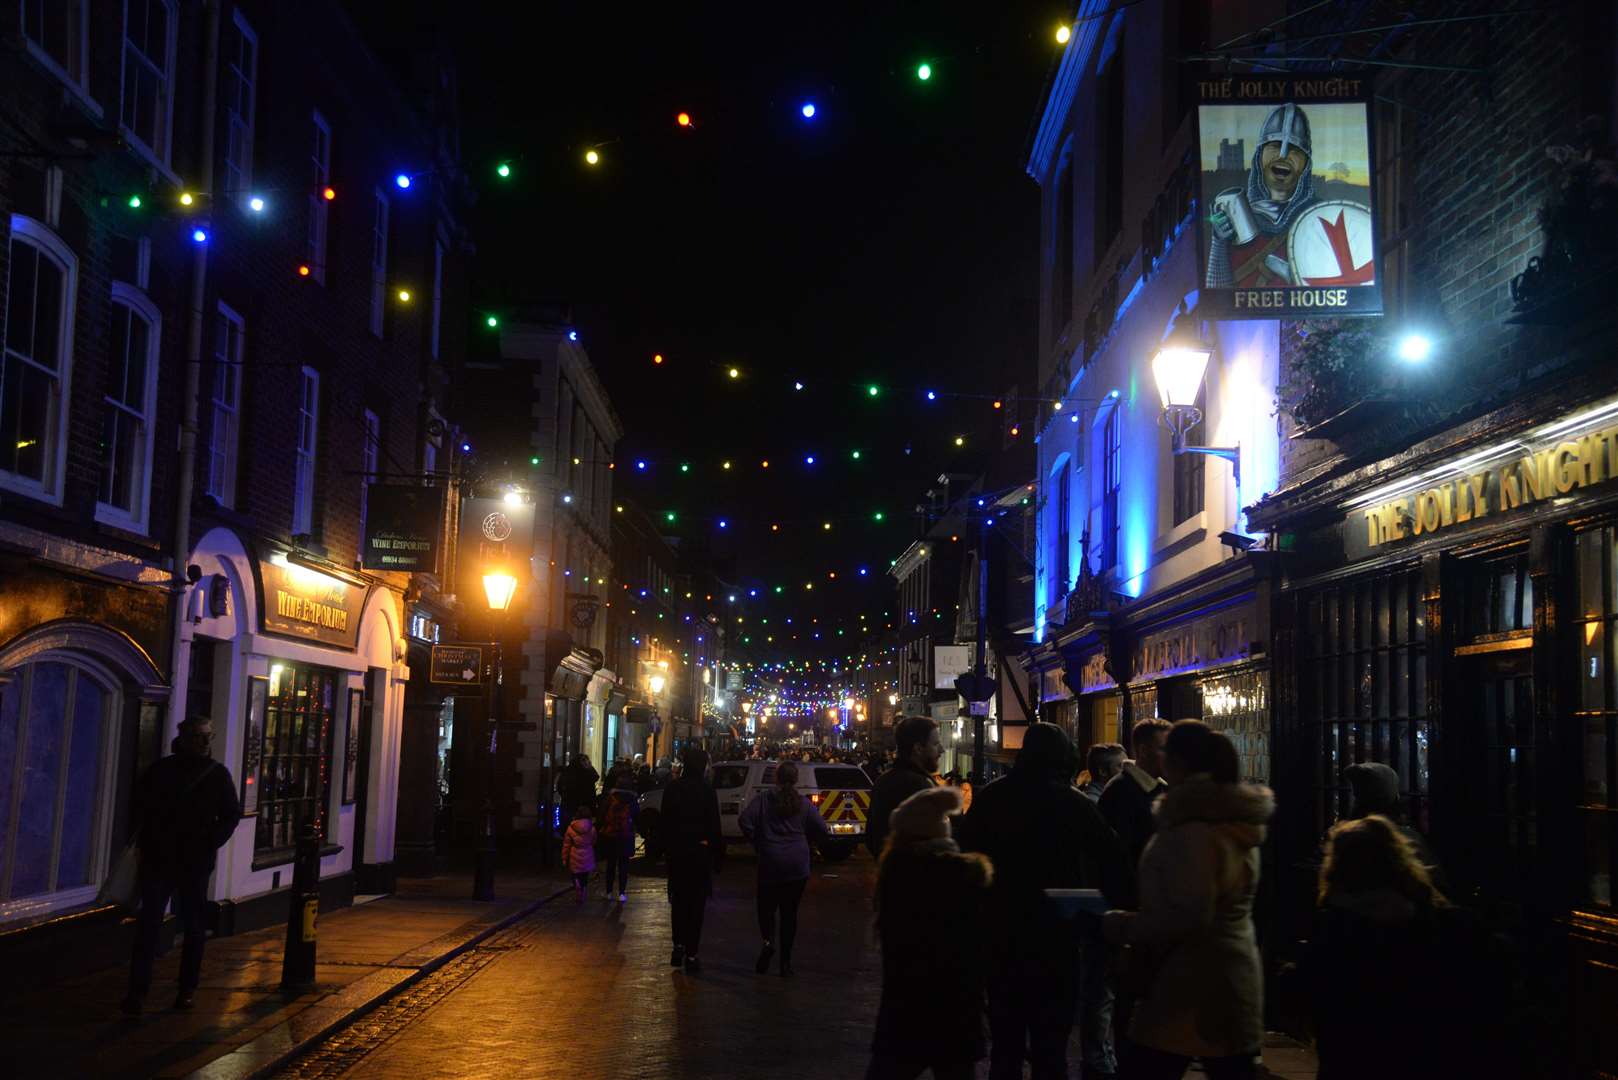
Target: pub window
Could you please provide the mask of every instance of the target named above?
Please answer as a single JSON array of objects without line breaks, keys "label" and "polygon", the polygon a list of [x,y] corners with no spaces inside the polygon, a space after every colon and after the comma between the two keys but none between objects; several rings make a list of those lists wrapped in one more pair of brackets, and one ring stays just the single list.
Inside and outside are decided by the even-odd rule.
[{"label": "pub window", "polygon": [[1409,820],[1425,832],[1429,824],[1430,774],[1425,611],[1416,570],[1404,570],[1317,591],[1303,599],[1298,678],[1299,718],[1319,749],[1313,796],[1317,828],[1322,832],[1351,812],[1352,793],[1343,773],[1348,766],[1365,761],[1387,764],[1398,773]]},{"label": "pub window", "polygon": [[1511,634],[1531,629],[1533,613],[1533,585],[1528,570],[1526,552],[1502,559],[1480,560],[1468,565],[1466,586],[1464,590],[1464,633],[1471,638]]},{"label": "pub window", "polygon": [[1579,614],[1577,629],[1579,690],[1572,702],[1582,735],[1581,791],[1577,800],[1583,859],[1579,898],[1584,904],[1613,907],[1613,881],[1618,872],[1618,730],[1618,685],[1612,672],[1618,653],[1618,569],[1614,527],[1581,532],[1576,541]]},{"label": "pub window", "polygon": [[327,669],[277,661],[271,664],[265,714],[264,748],[260,764],[259,809],[255,832],[255,858],[284,853],[289,857],[304,822],[313,821],[324,838],[334,704],[337,697],[338,673]]}]

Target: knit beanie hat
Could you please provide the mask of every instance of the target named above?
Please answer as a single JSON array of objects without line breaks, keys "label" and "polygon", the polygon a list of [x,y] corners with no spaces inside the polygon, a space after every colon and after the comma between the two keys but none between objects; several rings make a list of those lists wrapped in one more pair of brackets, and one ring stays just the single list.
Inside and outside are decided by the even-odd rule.
[{"label": "knit beanie hat", "polygon": [[957,788],[940,786],[924,789],[906,798],[890,815],[890,829],[896,843],[913,843],[950,838],[951,833],[948,816],[962,810],[962,794]]}]

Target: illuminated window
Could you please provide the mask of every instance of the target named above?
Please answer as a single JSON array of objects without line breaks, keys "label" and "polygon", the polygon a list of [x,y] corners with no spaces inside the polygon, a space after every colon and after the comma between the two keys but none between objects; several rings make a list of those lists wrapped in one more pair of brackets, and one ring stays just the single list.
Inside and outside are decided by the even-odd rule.
[{"label": "illuminated window", "polygon": [[324,838],[326,795],[330,779],[330,751],[339,677],[335,671],[278,661],[270,666],[264,722],[263,748],[260,760],[257,816],[255,824],[255,858],[282,856],[288,862],[303,822],[313,820]]}]

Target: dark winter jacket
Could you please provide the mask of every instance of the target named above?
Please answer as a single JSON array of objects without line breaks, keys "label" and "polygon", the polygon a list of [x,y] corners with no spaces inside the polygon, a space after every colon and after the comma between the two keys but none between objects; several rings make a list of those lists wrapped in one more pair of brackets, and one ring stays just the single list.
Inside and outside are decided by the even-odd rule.
[{"label": "dark winter jacket", "polygon": [[[1032,961],[1042,966],[1071,964],[1079,927],[1077,921],[1064,917],[1042,891],[1051,888],[1100,888],[1111,904],[1127,895],[1127,870],[1123,848],[1092,802],[1071,786],[1071,745],[1053,728],[1049,760],[1039,757],[1039,746],[1031,752],[1027,741],[1011,773],[981,789],[956,831],[962,849],[987,854],[995,867],[989,927],[997,948],[996,959],[1011,964]],[[1051,725],[1033,725],[1042,731]]]},{"label": "dark winter jacket", "polygon": [[1353,791],[1353,804],[1350,817],[1360,818],[1373,814],[1385,816],[1395,824],[1410,843],[1419,861],[1426,867],[1433,882],[1443,892],[1448,893],[1449,886],[1436,856],[1425,837],[1405,821],[1405,803],[1400,793],[1400,780],[1397,772],[1390,766],[1377,762],[1360,762],[1344,768],[1344,776]]},{"label": "dark winter jacket", "polygon": [[210,872],[215,863],[217,849],[229,840],[241,815],[234,781],[228,769],[210,757],[177,752],[154,763],[138,781],[135,792],[135,819],[139,824],[139,847],[142,870],[162,872]]},{"label": "dark winter jacket", "polygon": [[1389,1080],[1425,1080],[1434,1076],[1491,1076],[1492,1035],[1503,1029],[1504,985],[1498,973],[1506,967],[1469,913],[1457,908],[1420,908],[1391,890],[1332,896],[1316,911],[1314,927],[1295,972],[1312,1006],[1321,1080],[1355,1080],[1372,1076]]},{"label": "dark winter jacket", "polygon": [[882,990],[872,1052],[908,1061],[950,1063],[978,1060],[985,1055],[984,998],[987,962],[987,939],[983,931],[988,912],[988,889],[994,873],[985,856],[960,853],[953,841],[941,840],[900,846],[889,854],[880,874],[876,899],[883,960]]},{"label": "dark winter jacket", "polygon": [[895,808],[912,794],[935,785],[933,779],[911,761],[901,760],[876,780],[873,787],[865,842],[873,857],[879,857],[889,831],[889,818]]},{"label": "dark winter jacket", "polygon": [[558,795],[566,818],[573,814],[580,805],[594,805],[599,774],[586,760],[569,764],[562,769],[557,783]]},{"label": "dark winter jacket", "polygon": [[807,797],[799,795],[799,807],[792,813],[784,816],[777,807],[775,791],[766,791],[758,793],[742,812],[738,823],[743,833],[752,843],[758,853],[758,881],[765,883],[791,882],[807,879],[810,873],[810,844],[829,837],[829,828],[816,807]]},{"label": "dark winter jacket", "polygon": [[[631,789],[626,786],[620,786],[611,790],[599,809],[596,832],[603,845],[610,843],[633,844],[635,836],[640,803],[639,796]],[[621,779],[627,786],[628,778],[627,773]]]},{"label": "dark winter jacket", "polygon": [[1166,784],[1131,762],[1126,762],[1121,772],[1108,783],[1097,804],[1102,815],[1124,846],[1128,860],[1128,895],[1120,906],[1132,908],[1138,906],[1136,876],[1140,858],[1155,829],[1154,805],[1166,789]]},{"label": "dark winter jacket", "polygon": [[662,843],[668,855],[670,886],[686,885],[706,890],[711,888],[711,875],[723,841],[716,793],[699,771],[688,771],[685,775],[669,784],[664,794],[659,821]]}]

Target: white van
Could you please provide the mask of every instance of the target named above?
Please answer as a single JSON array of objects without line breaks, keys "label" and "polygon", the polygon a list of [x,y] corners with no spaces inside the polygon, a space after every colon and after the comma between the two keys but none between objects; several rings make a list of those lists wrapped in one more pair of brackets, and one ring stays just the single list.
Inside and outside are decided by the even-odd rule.
[{"label": "white van", "polygon": [[[817,806],[835,838],[821,845],[822,854],[833,862],[847,857],[863,839],[869,812],[872,782],[861,766],[846,763],[796,762],[799,771],[798,790]],[[739,813],[758,793],[773,787],[780,762],[763,760],[717,762],[710,767],[710,780],[718,798],[723,838],[741,840]],[[638,829],[655,852],[663,788],[642,795]]]}]

